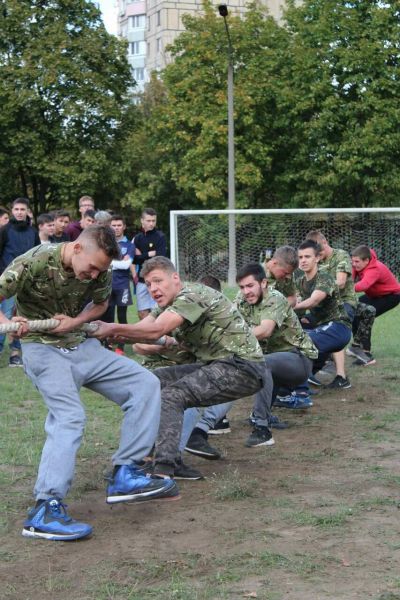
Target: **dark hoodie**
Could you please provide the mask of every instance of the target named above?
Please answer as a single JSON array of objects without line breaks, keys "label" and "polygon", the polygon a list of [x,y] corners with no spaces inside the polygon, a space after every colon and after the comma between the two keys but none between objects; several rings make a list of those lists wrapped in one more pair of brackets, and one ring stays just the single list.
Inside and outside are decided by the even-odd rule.
[{"label": "dark hoodie", "polygon": [[0,273],[2,273],[11,262],[18,256],[23,254],[32,248],[40,244],[40,239],[37,230],[32,227],[30,219],[19,221],[12,216],[8,224],[0,228]]},{"label": "dark hoodie", "polygon": [[352,271],[352,275],[355,282],[355,292],[364,292],[368,297],[375,298],[385,296],[391,294],[400,294],[400,285],[396,278],[386,265],[379,261],[375,251],[370,249],[371,257],[369,262],[363,270],[358,272],[353,267]]}]

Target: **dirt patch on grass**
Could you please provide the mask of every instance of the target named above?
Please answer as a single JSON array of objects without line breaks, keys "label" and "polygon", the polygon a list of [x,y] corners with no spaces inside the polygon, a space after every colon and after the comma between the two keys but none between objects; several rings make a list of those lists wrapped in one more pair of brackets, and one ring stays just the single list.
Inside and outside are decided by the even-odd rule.
[{"label": "dirt patch on grass", "polygon": [[[397,382],[388,387],[378,380],[378,368],[362,371],[363,395],[357,388],[358,373],[351,372],[354,386],[351,390],[322,393],[315,397],[314,407],[306,412],[278,412],[294,425],[286,431],[274,431],[275,447],[248,449],[243,446],[250,429],[245,421],[252,404],[248,400],[237,403],[230,415],[232,433],[211,439],[224,453],[224,460],[208,462],[186,455],[185,459],[207,475],[206,481],[181,483],[182,500],[172,503],[152,502],[111,508],[105,504],[102,474],[106,466],[94,458],[78,465],[78,479],[84,485],[85,477],[90,477],[90,484],[81,498],[71,501],[69,507],[74,517],[94,524],[92,539],[73,543],[55,543],[26,540],[20,536],[22,518],[20,498],[10,517],[8,532],[2,537],[0,577],[2,599],[34,600],[74,598],[78,600],[127,599],[191,600],[257,598],[267,600],[348,600],[353,599],[400,600],[400,531],[399,496],[400,470],[398,454],[400,436]],[[26,493],[30,483],[17,480],[13,492]]]}]

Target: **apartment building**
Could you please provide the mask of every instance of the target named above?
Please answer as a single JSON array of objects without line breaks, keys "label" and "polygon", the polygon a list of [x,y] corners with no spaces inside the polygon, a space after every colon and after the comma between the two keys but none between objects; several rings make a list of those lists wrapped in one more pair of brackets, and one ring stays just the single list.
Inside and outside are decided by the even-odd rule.
[{"label": "apartment building", "polygon": [[[163,69],[170,60],[166,48],[184,29],[182,18],[184,14],[189,13],[193,14],[202,10],[202,0],[118,0],[118,11],[119,35],[128,40],[128,59],[132,67],[133,75],[138,85],[135,91],[142,91],[151,71]],[[271,15],[278,19],[280,18],[281,6],[285,0],[259,0],[268,7]],[[226,3],[230,12],[242,14],[245,10],[248,0],[228,0]],[[221,2],[213,0],[213,4],[217,7]]]},{"label": "apartment building", "polygon": [[132,70],[132,73],[137,85],[134,89],[134,93],[139,93],[143,91],[147,79],[146,58],[147,51],[146,38],[146,28],[147,24],[146,9],[146,0],[118,0],[118,35],[128,41],[128,60]]}]

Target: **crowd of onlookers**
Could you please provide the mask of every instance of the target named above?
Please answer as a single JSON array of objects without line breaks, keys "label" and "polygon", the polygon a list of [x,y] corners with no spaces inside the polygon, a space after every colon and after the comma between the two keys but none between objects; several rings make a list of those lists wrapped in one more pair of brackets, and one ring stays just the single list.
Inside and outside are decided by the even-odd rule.
[{"label": "crowd of onlookers", "polygon": [[[157,218],[155,210],[151,208],[144,209],[141,216],[141,223],[138,227],[138,233],[129,241],[125,235],[127,226],[125,218],[112,211],[96,210],[94,200],[91,196],[85,195],[79,199],[79,218],[72,220],[69,210],[60,209],[38,215],[35,226],[28,199],[19,197],[13,202],[10,210],[0,206],[0,274],[16,258],[37,245],[47,243],[58,243],[75,241],[86,228],[94,224],[110,225],[114,231],[120,247],[121,260],[114,260],[112,265],[113,275],[113,290],[108,309],[103,319],[113,322],[116,310],[119,323],[127,323],[127,307],[132,304],[132,296],[131,285],[133,281],[137,298],[138,315],[141,319],[148,314],[155,304],[148,293],[140,274],[141,267],[146,259],[155,255],[166,255],[166,242],[164,234],[156,228]],[[9,367],[22,366],[20,341],[11,338]],[[1,299],[0,308],[7,317],[12,316],[15,307],[14,298]],[[0,336],[0,355],[4,348],[5,336]],[[116,351],[123,352],[123,344],[119,344]]]}]

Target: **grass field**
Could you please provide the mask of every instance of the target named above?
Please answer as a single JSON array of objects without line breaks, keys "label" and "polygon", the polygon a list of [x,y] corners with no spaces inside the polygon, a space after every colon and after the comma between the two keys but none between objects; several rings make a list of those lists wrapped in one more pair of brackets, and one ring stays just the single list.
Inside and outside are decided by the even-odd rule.
[{"label": "grass field", "polygon": [[197,600],[255,598],[266,600],[400,600],[400,463],[400,379],[399,308],[379,318],[374,329],[373,345],[378,365],[364,368],[348,366],[352,389],[318,394],[310,411],[279,411],[294,427],[274,433],[276,446],[248,449],[243,446],[249,430],[245,421],[251,406],[250,399],[238,402],[230,415],[232,434],[209,440],[223,451],[224,459],[213,463],[187,456],[187,460],[208,475],[206,481],[181,483],[182,501],[170,504],[147,503],[109,508],[104,501],[105,484],[103,476],[117,442],[121,415],[119,410],[88,390],[81,393],[88,412],[88,428],[78,458],[76,478],[68,500],[72,515],[94,525],[93,538],[79,542],[61,543],[26,540],[19,534],[26,509],[32,502],[31,493],[44,436],[43,427],[45,412],[40,396],[20,369],[8,369],[6,356],[0,357],[1,401],[0,445],[1,451],[0,484],[0,598],[18,600],[58,599],[95,600]]}]

